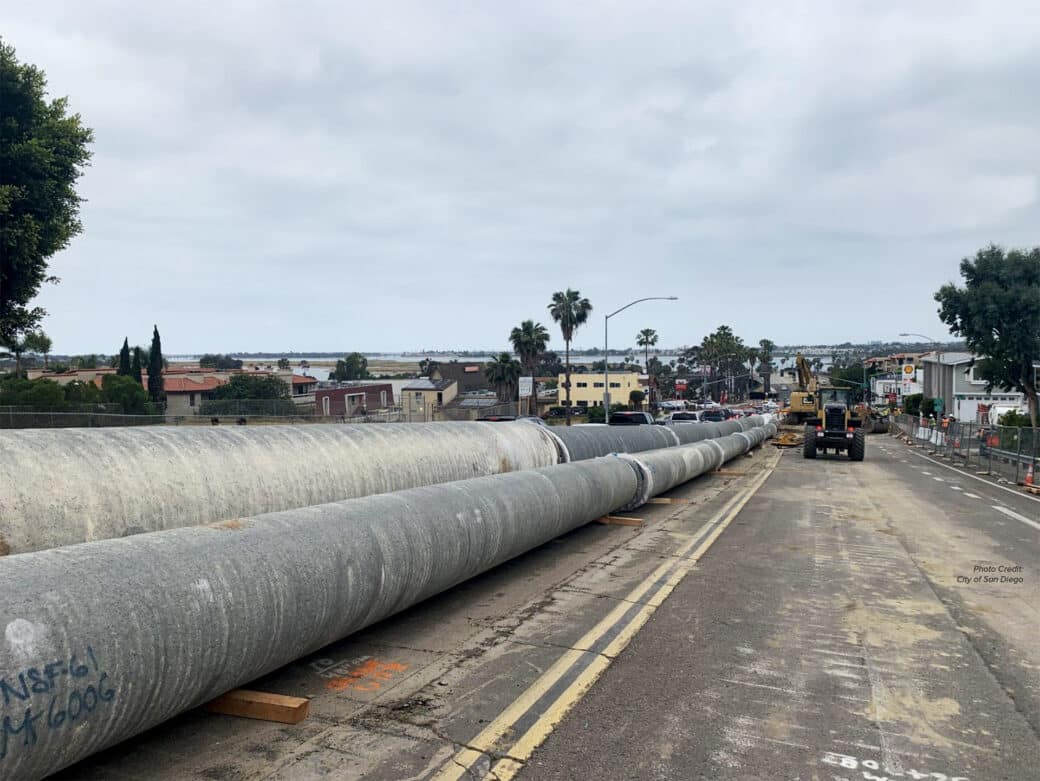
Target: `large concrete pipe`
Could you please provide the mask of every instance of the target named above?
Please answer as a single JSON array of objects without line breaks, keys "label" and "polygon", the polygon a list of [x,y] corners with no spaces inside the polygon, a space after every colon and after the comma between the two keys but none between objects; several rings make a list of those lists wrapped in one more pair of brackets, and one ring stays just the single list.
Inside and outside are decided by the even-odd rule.
[{"label": "large concrete pipe", "polygon": [[569,427],[552,427],[545,429],[558,439],[563,449],[565,461],[577,461],[600,457],[613,453],[636,452],[676,446],[680,444],[680,440],[670,427],[646,425],[634,426],[581,425]]},{"label": "large concrete pipe", "polygon": [[716,423],[704,422],[695,422],[693,423],[678,423],[668,426],[668,427],[683,445],[690,444],[701,441],[718,437],[723,435]]},{"label": "large concrete pipe", "polygon": [[750,450],[776,434],[776,425],[771,423],[729,435],[678,447],[624,454],[620,457],[634,463],[640,471],[641,477],[637,494],[621,509],[630,510],[645,504],[650,498],[666,492],[698,476],[718,468],[728,461]]},{"label": "large concrete pipe", "polygon": [[241,519],[0,558],[0,624],[5,640],[0,646],[0,779],[39,779],[399,611],[626,504],[637,490],[637,472],[617,456],[444,484]]},{"label": "large concrete pipe", "polygon": [[0,555],[40,550],[69,544],[247,516],[438,483],[558,464],[558,444],[544,433],[544,427],[524,424],[454,422],[425,424],[309,425],[290,426],[17,430],[0,433]]}]

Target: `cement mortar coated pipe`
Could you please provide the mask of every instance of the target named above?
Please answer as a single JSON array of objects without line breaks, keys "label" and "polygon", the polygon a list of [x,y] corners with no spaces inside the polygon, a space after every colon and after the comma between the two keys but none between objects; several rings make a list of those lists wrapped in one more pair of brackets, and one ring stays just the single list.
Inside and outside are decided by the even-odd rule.
[{"label": "cement mortar coated pipe", "polygon": [[700,475],[719,468],[728,461],[750,450],[776,434],[776,424],[769,423],[746,431],[679,447],[625,454],[621,457],[634,463],[642,474],[638,493],[621,510],[632,510],[646,503],[651,497],[659,495]]},{"label": "cement mortar coated pipe", "polygon": [[677,446],[682,443],[670,427],[651,425],[625,426],[593,425],[579,425],[570,427],[550,427],[545,430],[558,439],[564,452],[564,461],[578,461],[605,456],[613,453],[634,452]]},{"label": "cement mortar coated pipe", "polygon": [[0,444],[0,556],[301,507],[432,484],[553,465],[560,461],[559,446],[540,426],[518,423],[449,422],[424,424],[320,424],[289,426],[154,427],[2,431]]},{"label": "cement mortar coated pipe", "polygon": [[10,781],[43,777],[436,594],[628,503],[638,488],[636,469],[617,456],[450,483],[241,519],[0,558],[0,624],[5,640],[0,647],[0,778]]}]

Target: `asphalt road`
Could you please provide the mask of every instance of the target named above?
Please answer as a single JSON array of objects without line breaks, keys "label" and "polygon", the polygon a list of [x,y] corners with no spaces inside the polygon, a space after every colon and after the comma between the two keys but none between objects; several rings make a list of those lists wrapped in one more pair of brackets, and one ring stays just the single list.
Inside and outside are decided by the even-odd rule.
[{"label": "asphalt road", "polygon": [[623,778],[644,779],[1036,779],[1040,747],[1040,533],[1040,502],[929,460],[887,436],[869,438],[868,460],[858,465],[836,457],[806,461],[789,450],[769,481],[585,698],[568,715],[521,770],[521,779]]},{"label": "asphalt road", "polygon": [[[690,779],[1034,779],[1040,717],[1040,590],[1040,502],[944,466],[886,436],[873,436],[863,464],[828,456],[812,461],[767,447],[676,490],[667,499],[628,514],[643,520],[642,526],[592,524],[258,681],[248,688],[311,697],[311,717],[292,726],[192,711],[63,772],[61,777],[81,779],[381,779]],[[985,573],[976,567],[1022,567],[1022,571]]]}]

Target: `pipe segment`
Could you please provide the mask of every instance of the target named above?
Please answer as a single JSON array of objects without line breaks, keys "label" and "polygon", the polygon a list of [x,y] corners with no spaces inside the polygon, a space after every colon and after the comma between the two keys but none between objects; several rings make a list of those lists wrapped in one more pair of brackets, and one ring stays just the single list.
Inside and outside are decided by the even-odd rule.
[{"label": "pipe segment", "polygon": [[635,464],[642,475],[637,493],[621,510],[632,510],[646,503],[651,497],[659,495],[698,476],[719,468],[729,460],[749,451],[777,433],[777,426],[770,422],[744,431],[675,448],[623,454],[621,457]]},{"label": "pipe segment", "polygon": [[39,779],[439,593],[596,518],[666,490],[737,455],[770,430],[766,427],[689,445],[465,480],[255,516],[9,556],[0,560],[0,629],[0,779]]},{"label": "pipe segment", "polygon": [[541,426],[470,422],[422,424],[317,424],[293,426],[158,427],[87,429],[13,430],[0,433],[0,556],[265,513],[451,481],[555,465],[561,460],[556,445]]},{"label": "pipe segment", "polygon": [[469,422],[418,424],[313,425],[299,426],[68,429],[0,431],[0,542],[0,556],[272,512],[422,486],[594,458],[618,452],[636,452],[676,446],[738,432],[745,420],[677,426],[581,426],[553,429],[524,422],[513,424]]},{"label": "pipe segment", "polygon": [[637,473],[628,461],[606,458],[425,487],[218,523],[94,542],[0,558],[0,625],[6,642],[0,643],[0,779],[38,779],[313,652],[626,504],[637,490]]},{"label": "pipe segment", "polygon": [[636,452],[677,446],[681,444],[679,437],[672,431],[672,427],[647,425],[631,426],[580,425],[569,427],[553,427],[545,429],[560,442],[567,462],[578,461],[605,456],[613,453]]}]

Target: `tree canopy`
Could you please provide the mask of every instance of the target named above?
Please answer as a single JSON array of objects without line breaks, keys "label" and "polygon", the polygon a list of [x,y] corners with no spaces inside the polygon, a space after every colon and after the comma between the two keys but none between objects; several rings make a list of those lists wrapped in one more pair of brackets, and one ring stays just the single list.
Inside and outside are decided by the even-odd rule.
[{"label": "tree canopy", "polygon": [[935,300],[940,304],[939,316],[953,335],[963,337],[968,349],[983,359],[976,364],[976,373],[987,382],[989,388],[998,387],[1005,391],[1018,391],[1024,393],[1028,401],[1032,426],[1038,426],[1037,387],[1035,363],[1040,360],[1040,248],[1007,250],[993,244],[977,252],[975,257],[961,260],[960,272],[965,284],[961,287],[949,282],[935,293]]},{"label": "tree canopy", "polygon": [[357,352],[352,352],[343,359],[337,361],[334,371],[332,373],[332,379],[339,381],[353,381],[367,379],[371,376],[368,370],[368,365],[367,358],[363,355]]},{"label": "tree canopy", "polygon": [[228,355],[220,354],[205,354],[199,358],[199,367],[206,368],[211,368],[220,371],[224,371],[236,369],[241,369],[243,364],[240,359],[236,359]]},{"label": "tree canopy", "polygon": [[228,382],[221,385],[213,392],[213,398],[218,400],[231,399],[289,399],[291,394],[289,386],[278,377],[268,374],[242,374],[232,376]]},{"label": "tree canopy", "polygon": [[20,63],[13,47],[0,40],[0,341],[6,342],[35,328],[45,313],[42,308],[30,306],[42,283],[56,279],[48,275],[48,261],[83,229],[78,217],[81,199],[74,188],[91,156],[87,146],[92,140],[92,131],[84,126],[78,114],[69,114],[67,98],[46,100],[46,78],[44,72],[32,65]]},{"label": "tree canopy", "polygon": [[500,401],[509,402],[516,398],[516,392],[521,371],[520,363],[514,359],[508,352],[503,352],[487,363],[484,372],[486,378],[496,389],[497,396]]},{"label": "tree canopy", "polygon": [[[571,368],[570,363],[570,345],[575,330],[587,321],[588,317],[592,310],[592,306],[588,299],[581,297],[580,291],[569,289],[555,292],[548,307],[551,317],[560,327],[565,343],[565,406],[570,407]],[[569,415],[566,419],[567,426],[571,424]]]}]

